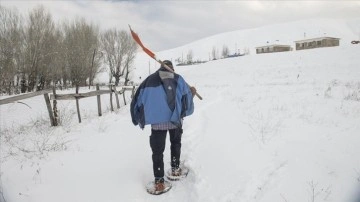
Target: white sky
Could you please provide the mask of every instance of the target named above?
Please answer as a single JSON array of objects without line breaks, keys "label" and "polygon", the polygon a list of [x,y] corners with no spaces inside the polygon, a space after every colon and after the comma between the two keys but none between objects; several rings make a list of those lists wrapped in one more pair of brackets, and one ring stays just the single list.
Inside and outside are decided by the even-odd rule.
[{"label": "white sky", "polygon": [[0,0],[0,5],[10,8],[16,7],[19,11],[25,15],[33,8],[40,4],[44,5],[50,12],[57,23],[60,20],[70,19],[77,16],[86,18],[89,22],[93,22],[99,25],[101,29],[113,28],[124,29],[128,30],[128,23],[138,33],[146,46],[155,51],[170,49],[213,35],[225,32],[262,26],[277,23],[307,19],[320,18],[360,18],[360,1],[243,1],[192,1],[188,0],[180,1],[172,1],[168,0],[158,1],[116,1],[112,0],[106,1],[53,1],[49,0],[45,1],[34,0],[20,1]]}]

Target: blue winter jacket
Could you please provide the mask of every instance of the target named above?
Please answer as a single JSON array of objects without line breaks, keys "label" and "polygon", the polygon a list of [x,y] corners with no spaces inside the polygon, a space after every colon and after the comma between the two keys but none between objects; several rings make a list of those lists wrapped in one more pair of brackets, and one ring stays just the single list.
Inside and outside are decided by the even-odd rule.
[{"label": "blue winter jacket", "polygon": [[181,127],[181,119],[184,117],[192,114],[194,110],[193,97],[189,87],[183,78],[179,75],[168,71],[164,68],[160,68],[159,70],[149,76],[141,83],[134,96],[131,103],[131,114],[133,125],[139,125],[143,129],[148,124],[154,124],[170,122],[179,127]]}]

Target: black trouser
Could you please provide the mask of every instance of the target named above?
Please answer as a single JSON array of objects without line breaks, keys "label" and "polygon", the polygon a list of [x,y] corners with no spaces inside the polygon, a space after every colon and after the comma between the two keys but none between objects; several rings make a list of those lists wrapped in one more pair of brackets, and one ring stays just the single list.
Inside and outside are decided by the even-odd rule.
[{"label": "black trouser", "polygon": [[[150,138],[150,144],[152,151],[153,170],[155,179],[163,178],[164,176],[164,170],[163,153],[165,149],[166,137],[167,130],[152,130],[152,132]],[[180,127],[176,129],[171,129],[169,130],[171,146],[170,148],[171,150],[171,166],[174,170],[174,168],[178,168],[180,163],[181,145],[181,139],[183,131]]]}]

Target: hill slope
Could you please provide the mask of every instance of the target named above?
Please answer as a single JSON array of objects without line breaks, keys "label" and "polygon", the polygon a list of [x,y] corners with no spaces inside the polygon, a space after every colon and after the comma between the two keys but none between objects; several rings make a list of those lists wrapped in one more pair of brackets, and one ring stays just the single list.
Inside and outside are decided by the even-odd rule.
[{"label": "hill slope", "polygon": [[[344,19],[340,20],[328,19],[318,19],[299,21],[289,23],[285,23],[260,27],[255,29],[241,30],[219,34],[202,39],[186,45],[169,50],[156,53],[159,58],[164,60],[167,59],[172,60],[175,64],[177,59],[182,59],[186,62],[186,57],[190,50],[193,54],[193,61],[199,60],[204,61],[212,60],[212,51],[215,47],[220,58],[223,46],[227,46],[230,50],[230,54],[239,53],[244,53],[247,49],[252,54],[256,54],[255,47],[262,46],[269,44],[274,44],[291,45],[295,51],[295,46],[294,41],[306,38],[313,38],[325,36],[341,38],[340,42],[341,46],[351,46],[351,40],[360,40],[360,30],[358,25],[360,24],[360,18],[356,18],[354,19]],[[144,78],[148,73],[156,70],[159,66],[158,64],[140,51],[135,65],[137,68],[134,79],[139,81],[139,77]],[[141,35],[147,33],[138,33],[141,38]],[[102,79],[106,82],[108,79]],[[146,41],[142,42],[146,45]]]}]

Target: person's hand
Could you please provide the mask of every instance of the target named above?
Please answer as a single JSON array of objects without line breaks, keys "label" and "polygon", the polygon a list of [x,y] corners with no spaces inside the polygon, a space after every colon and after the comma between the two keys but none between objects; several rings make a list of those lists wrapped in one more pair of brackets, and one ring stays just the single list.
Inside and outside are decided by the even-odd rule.
[{"label": "person's hand", "polygon": [[197,91],[196,92],[196,88],[192,86],[193,87],[190,87],[191,92],[193,97],[195,96]]}]

